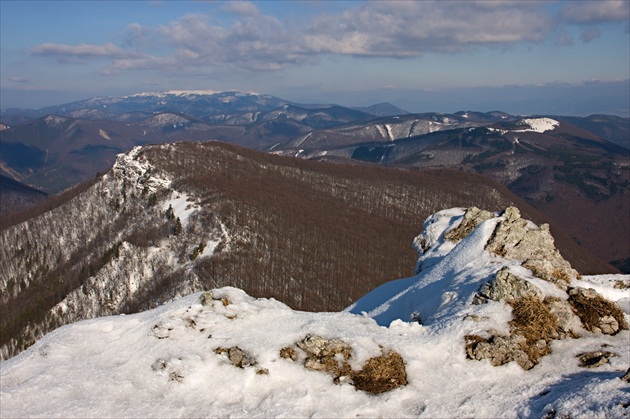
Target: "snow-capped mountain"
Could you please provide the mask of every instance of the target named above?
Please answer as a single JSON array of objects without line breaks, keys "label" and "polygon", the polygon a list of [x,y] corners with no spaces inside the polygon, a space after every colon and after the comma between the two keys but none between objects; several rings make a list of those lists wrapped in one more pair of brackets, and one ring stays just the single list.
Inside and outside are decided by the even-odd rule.
[{"label": "snow-capped mountain", "polygon": [[515,207],[496,214],[472,208],[453,208],[430,215],[415,242],[419,255],[415,276],[383,284],[341,312],[315,313],[295,311],[275,299],[253,298],[237,288],[226,287],[189,295],[150,311],[133,315],[105,317],[65,326],[42,338],[26,352],[0,364],[2,416],[79,417],[280,417],[623,417],[628,415],[629,351],[630,275],[579,276],[555,249],[548,227],[523,220]]}]

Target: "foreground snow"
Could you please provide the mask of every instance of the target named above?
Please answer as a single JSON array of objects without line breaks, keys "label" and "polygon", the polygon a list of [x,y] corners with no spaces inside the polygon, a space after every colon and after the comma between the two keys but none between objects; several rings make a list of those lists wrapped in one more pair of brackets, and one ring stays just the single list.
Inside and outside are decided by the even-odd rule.
[{"label": "foreground snow", "polygon": [[[442,212],[425,231],[425,236],[434,246],[421,257],[422,269],[417,276],[388,283],[361,299],[344,313],[300,313],[273,299],[255,299],[232,287],[212,291],[213,300],[202,305],[202,293],[194,294],[148,312],[83,321],[57,329],[17,357],[0,363],[0,412],[3,417],[215,417],[222,416],[251,417],[536,417],[562,415],[570,417],[622,417],[628,415],[628,384],[619,379],[630,365],[628,330],[609,336],[583,331],[581,339],[553,340],[552,353],[527,372],[513,362],[495,368],[488,362],[465,359],[464,335],[494,328],[502,329],[511,315],[508,305],[498,302],[479,305],[467,304],[479,284],[511,262],[489,254],[483,247],[499,218],[489,219],[457,244],[443,240],[443,232],[461,221],[462,210],[456,209]],[[309,335],[342,339],[354,349],[350,365],[357,370],[370,358],[381,354],[381,347],[397,351],[405,361],[409,385],[375,396],[347,384],[336,385],[327,373],[306,370],[300,363],[281,357],[279,352]],[[612,288],[617,281],[630,281],[629,275],[583,277],[579,286],[591,286],[609,298],[627,304],[628,291]],[[594,370],[578,366],[577,354],[604,349],[619,355]],[[220,349],[238,347],[256,360],[256,365],[237,368]],[[537,281],[521,268],[518,273],[533,282]],[[410,320],[417,313],[424,325]],[[543,292],[552,295],[555,291],[548,286]]]}]

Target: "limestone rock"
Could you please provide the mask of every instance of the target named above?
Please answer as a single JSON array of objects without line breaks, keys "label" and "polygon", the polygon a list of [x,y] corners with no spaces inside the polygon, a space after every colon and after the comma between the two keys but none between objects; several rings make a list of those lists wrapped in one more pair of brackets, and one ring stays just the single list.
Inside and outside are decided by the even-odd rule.
[{"label": "limestone rock", "polygon": [[577,338],[581,329],[581,321],[575,314],[566,300],[554,299],[547,299],[549,310],[557,317],[557,325],[558,339],[563,339],[568,337]]},{"label": "limestone rock", "polygon": [[212,291],[206,291],[201,295],[200,300],[201,304],[204,305],[212,305],[214,300],[215,301],[219,301],[225,306],[229,305],[230,303],[229,299],[227,297],[219,295],[215,295]]},{"label": "limestone rock", "polygon": [[460,224],[455,228],[445,233],[444,238],[448,240],[457,241],[462,239],[470,234],[478,225],[487,220],[494,217],[493,213],[474,207],[470,207],[466,212]]},{"label": "limestone rock", "polygon": [[566,290],[566,284],[579,275],[561,255],[555,247],[548,225],[543,223],[539,228],[521,218],[519,210],[514,207],[508,207],[503,214],[504,220],[499,222],[492,236],[486,245],[486,249],[505,258],[524,261],[523,265],[532,271],[534,275],[542,279],[552,282]]},{"label": "limestone rock", "polygon": [[337,354],[341,353],[345,359],[350,359],[352,348],[340,339],[326,339],[320,336],[314,335],[307,335],[303,340],[297,343],[297,346],[305,352],[308,357],[320,358],[333,357]]},{"label": "limestone rock", "polygon": [[297,343],[297,347],[305,353],[306,357],[303,364],[305,368],[314,371],[320,371],[329,373],[334,376],[335,380],[337,381],[348,375],[351,369],[347,361],[351,358],[352,352],[352,348],[340,339],[328,339],[315,335],[307,335],[303,340]]},{"label": "limestone rock", "polygon": [[538,297],[542,297],[542,293],[540,289],[527,281],[511,273],[506,266],[496,273],[494,280],[483,285],[480,291],[483,297],[496,301],[502,301],[509,302],[527,295],[534,295]]},{"label": "limestone rock", "polygon": [[616,319],[612,316],[604,316],[600,318],[599,324],[599,328],[603,334],[613,335],[619,331],[619,324]]},{"label": "limestone rock", "polygon": [[580,362],[580,367],[589,368],[596,368],[609,362],[609,358],[618,356],[616,353],[607,351],[594,351],[590,352],[582,353],[576,356]]},{"label": "limestone rock", "polygon": [[241,368],[248,366],[252,366],[256,365],[256,361],[253,356],[237,347],[225,348],[218,347],[220,348],[215,349],[215,353],[220,354],[226,354],[230,362],[235,366]]},{"label": "limestone rock", "polygon": [[499,366],[514,361],[525,370],[531,369],[535,364],[521,348],[525,343],[525,338],[519,335],[505,336],[498,335],[486,338],[476,335],[469,335],[465,337],[466,341],[466,352],[469,359],[479,360],[488,359],[493,366]]}]

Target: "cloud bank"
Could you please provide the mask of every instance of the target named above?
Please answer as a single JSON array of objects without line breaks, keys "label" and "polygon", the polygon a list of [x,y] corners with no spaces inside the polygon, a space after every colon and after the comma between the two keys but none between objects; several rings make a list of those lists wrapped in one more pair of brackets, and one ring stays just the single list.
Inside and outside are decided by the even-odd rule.
[{"label": "cloud bank", "polygon": [[263,14],[254,3],[243,1],[222,3],[221,11],[231,13],[234,17],[228,24],[207,14],[188,14],[161,26],[151,27],[134,23],[127,25],[125,41],[119,46],[112,43],[71,45],[47,43],[32,48],[31,54],[67,63],[83,63],[88,60],[105,59],[110,61],[102,70],[102,74],[112,74],[135,69],[186,72],[209,72],[217,68],[228,68],[240,71],[271,71],[317,62],[324,56],[351,56],[401,59],[421,57],[425,53],[460,53],[482,48],[509,48],[517,44],[539,44],[554,38],[555,44],[569,46],[575,42],[565,29],[572,24],[583,27],[581,37],[582,42],[588,42],[601,35],[597,25],[628,22],[630,13],[628,1],[575,2],[566,4],[558,11],[551,13],[545,2],[475,1],[426,1],[418,2],[402,1],[370,2],[359,4],[337,13],[323,13],[312,17],[305,23]]}]

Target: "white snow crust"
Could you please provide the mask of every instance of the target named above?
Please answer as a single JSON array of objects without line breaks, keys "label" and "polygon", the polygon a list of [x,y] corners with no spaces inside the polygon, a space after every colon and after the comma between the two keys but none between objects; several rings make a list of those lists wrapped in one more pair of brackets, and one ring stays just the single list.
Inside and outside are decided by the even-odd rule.
[{"label": "white snow crust", "polygon": [[541,133],[552,130],[559,125],[559,122],[553,119],[549,118],[535,118],[531,119],[523,119],[522,122],[530,126],[532,128],[519,130],[520,131],[531,131]]},{"label": "white snow crust", "polygon": [[[464,335],[503,328],[512,315],[506,304],[492,301],[482,305],[468,304],[479,285],[505,266],[526,279],[536,281],[524,268],[486,252],[484,246],[500,217],[489,219],[456,244],[444,240],[444,232],[458,225],[465,211],[451,208],[427,219],[422,239],[432,247],[420,256],[417,275],[386,283],[340,313],[312,313],[295,311],[273,299],[256,299],[233,287],[212,290],[214,301],[202,306],[199,292],[147,312],[83,321],[59,328],[16,357],[0,363],[0,416],[5,417],[442,417],[561,417],[582,418],[628,417],[628,384],[619,379],[630,363],[628,330],[611,337],[584,332],[582,338],[553,341],[551,353],[529,372],[512,363],[495,368],[488,362],[465,359]],[[378,395],[370,395],[347,384],[336,385],[326,373],[305,370],[300,364],[280,357],[279,350],[303,339],[308,334],[342,339],[353,347],[352,367],[357,369],[383,347],[397,351],[405,361],[409,385]],[[618,302],[628,297],[628,291],[613,288],[618,281],[630,281],[630,275],[586,276],[579,281]],[[607,364],[593,370],[579,367],[576,355],[588,351],[604,348],[618,354]],[[236,347],[246,351],[258,362],[254,367],[237,368],[214,349]],[[472,315],[493,320],[470,321]],[[553,295],[553,288],[543,288],[544,293]],[[263,368],[268,374],[256,374]],[[223,305],[222,297],[231,303]]]}]

